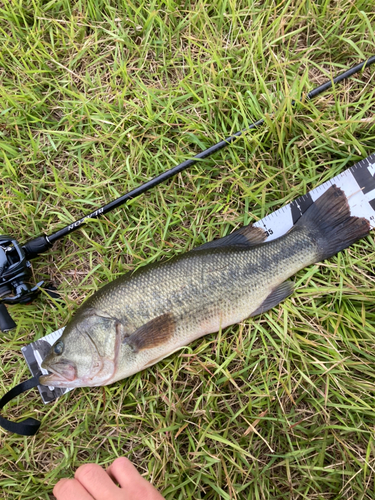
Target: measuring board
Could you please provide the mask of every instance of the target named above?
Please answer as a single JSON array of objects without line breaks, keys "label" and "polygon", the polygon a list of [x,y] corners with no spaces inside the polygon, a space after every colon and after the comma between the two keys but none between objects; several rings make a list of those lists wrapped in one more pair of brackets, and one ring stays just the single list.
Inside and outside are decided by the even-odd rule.
[{"label": "measuring board", "polygon": [[[253,224],[257,227],[262,227],[267,233],[266,241],[270,241],[283,235],[290,230],[297,221],[313,202],[321,196],[328,188],[334,184],[342,189],[347,197],[351,212],[351,215],[365,218],[369,221],[371,228],[375,228],[375,153],[354,165],[340,174],[290,203]],[[41,363],[48,353],[50,348],[63,333],[64,327],[22,348],[22,352],[33,376],[48,373],[41,368]],[[48,403],[72,389],[68,389],[38,386],[43,402]]]}]

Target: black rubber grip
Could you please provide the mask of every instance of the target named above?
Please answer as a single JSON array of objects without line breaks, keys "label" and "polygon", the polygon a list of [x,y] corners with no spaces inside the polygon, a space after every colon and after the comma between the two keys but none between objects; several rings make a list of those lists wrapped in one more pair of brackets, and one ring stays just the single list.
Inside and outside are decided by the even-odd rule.
[{"label": "black rubber grip", "polygon": [[46,236],[42,235],[37,237],[33,239],[28,242],[22,247],[25,253],[27,259],[32,259],[36,257],[41,253],[42,253],[50,249],[52,245],[47,239]]}]

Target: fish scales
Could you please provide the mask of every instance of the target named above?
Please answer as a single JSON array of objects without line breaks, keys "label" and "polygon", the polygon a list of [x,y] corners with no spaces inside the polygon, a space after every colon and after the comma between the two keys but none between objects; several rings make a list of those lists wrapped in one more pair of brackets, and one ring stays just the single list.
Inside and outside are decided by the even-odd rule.
[{"label": "fish scales", "polygon": [[272,308],[293,292],[292,282],[285,281],[300,269],[333,255],[369,232],[369,223],[364,219],[351,216],[345,194],[333,185],[306,212],[289,233],[270,242],[264,242],[265,234],[261,229],[247,226],[221,239],[211,242],[164,262],[146,265],[106,285],[85,302],[66,328],[62,337],[52,348],[43,365],[50,373],[40,381],[60,387],[105,385],[126,377],[148,367],[201,336],[221,329]]},{"label": "fish scales", "polygon": [[[275,286],[281,283],[300,269],[315,261],[317,250],[308,234],[290,233],[283,242],[278,240],[250,249],[238,249],[234,248],[196,251],[151,267],[141,268],[138,272],[125,276],[106,286],[94,296],[90,306],[119,319],[125,325],[125,331],[130,334],[145,323],[167,312],[172,313],[177,321],[176,331],[169,343],[173,348],[185,344],[191,340],[186,338],[186,334],[192,335],[196,338],[247,318],[259,307]],[[211,329],[200,330],[203,324],[214,324]],[[289,253],[285,254],[285,244]]]}]

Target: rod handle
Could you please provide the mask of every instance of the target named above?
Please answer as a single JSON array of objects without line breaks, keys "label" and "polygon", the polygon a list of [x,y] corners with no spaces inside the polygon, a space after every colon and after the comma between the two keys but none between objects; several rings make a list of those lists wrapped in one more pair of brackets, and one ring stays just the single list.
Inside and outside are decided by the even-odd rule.
[{"label": "rod handle", "polygon": [[25,253],[26,258],[30,260],[36,257],[40,254],[50,249],[52,245],[44,234],[29,241],[23,245],[23,249]]}]

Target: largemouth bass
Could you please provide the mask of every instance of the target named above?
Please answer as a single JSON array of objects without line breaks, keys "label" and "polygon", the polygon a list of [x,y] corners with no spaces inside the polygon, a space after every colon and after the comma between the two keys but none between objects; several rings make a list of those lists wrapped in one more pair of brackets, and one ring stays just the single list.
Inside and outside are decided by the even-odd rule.
[{"label": "largemouth bass", "polygon": [[271,309],[292,293],[293,283],[286,280],[302,268],[330,257],[369,233],[370,225],[366,219],[351,216],[346,196],[340,188],[332,186],[312,204],[287,234],[270,242],[265,242],[266,234],[261,228],[246,226],[225,237],[205,244],[170,260],[144,266],[107,284],[87,300],[68,324],[62,336],[52,347],[42,366],[50,372],[39,379],[42,384],[58,387],[71,387],[107,385],[136,373],[150,366],[198,338]]}]

